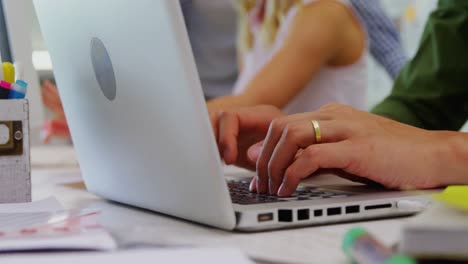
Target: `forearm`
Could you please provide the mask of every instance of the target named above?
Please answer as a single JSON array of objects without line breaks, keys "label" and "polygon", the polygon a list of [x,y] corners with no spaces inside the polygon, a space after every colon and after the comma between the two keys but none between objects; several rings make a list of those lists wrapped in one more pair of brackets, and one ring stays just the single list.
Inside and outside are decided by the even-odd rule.
[{"label": "forearm", "polygon": [[464,185],[468,184],[468,133],[458,132],[432,132],[434,135],[434,142],[428,143],[433,146],[432,150],[432,154],[437,162],[435,170],[437,172],[439,181],[439,186],[456,185]]},{"label": "forearm", "polygon": [[207,105],[209,112],[214,112],[223,110],[227,110],[244,107],[259,105],[242,95],[228,95],[230,96],[225,96],[214,99],[211,100],[207,102]]}]

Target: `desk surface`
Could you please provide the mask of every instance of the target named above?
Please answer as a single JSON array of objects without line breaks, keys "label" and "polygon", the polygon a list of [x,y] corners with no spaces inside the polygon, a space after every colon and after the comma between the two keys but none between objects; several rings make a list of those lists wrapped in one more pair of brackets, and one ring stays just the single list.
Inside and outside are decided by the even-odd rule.
[{"label": "desk surface", "polygon": [[[347,263],[346,259],[341,250],[341,239],[348,229],[355,226],[361,226],[372,232],[384,242],[390,245],[398,240],[400,229],[405,220],[404,218],[395,219],[323,226],[268,232],[249,234],[227,232],[176,219],[148,211],[136,209],[104,200],[83,190],[72,184],[80,181],[80,169],[75,166],[63,166],[63,164],[48,164],[48,167],[36,163],[36,155],[44,161],[44,154],[51,155],[50,150],[34,149],[32,158],[33,170],[32,169],[33,199],[37,200],[54,195],[67,209],[82,208],[102,208],[102,223],[116,236],[120,243],[129,246],[147,245],[164,246],[183,246],[187,245],[206,246],[229,246],[239,248],[255,259],[275,263]],[[235,170],[228,168],[225,172],[230,175],[243,175],[242,171]],[[53,152],[60,156],[61,150],[70,153],[69,149],[59,149]]]}]

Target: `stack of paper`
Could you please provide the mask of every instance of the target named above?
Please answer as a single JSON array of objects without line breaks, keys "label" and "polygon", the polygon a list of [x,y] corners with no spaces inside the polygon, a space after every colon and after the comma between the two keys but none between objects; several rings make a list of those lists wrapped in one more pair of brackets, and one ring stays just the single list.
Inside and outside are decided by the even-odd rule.
[{"label": "stack of paper", "polygon": [[451,259],[464,259],[468,260],[468,186],[455,186],[449,188],[441,194],[435,196],[439,201],[426,211],[413,219],[404,227],[402,237],[401,250],[406,254],[422,258]]},{"label": "stack of paper", "polygon": [[69,211],[65,211],[55,198],[51,198],[41,201],[32,203],[0,205],[0,252],[36,251],[37,250],[112,250],[117,248],[115,241],[107,231],[99,224],[98,220],[99,212],[94,210]]}]

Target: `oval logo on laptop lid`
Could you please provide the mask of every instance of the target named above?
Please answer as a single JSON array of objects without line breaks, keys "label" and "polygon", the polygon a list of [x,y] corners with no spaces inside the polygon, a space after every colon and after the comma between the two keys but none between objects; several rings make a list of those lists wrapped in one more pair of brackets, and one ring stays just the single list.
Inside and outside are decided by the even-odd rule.
[{"label": "oval logo on laptop lid", "polygon": [[99,38],[93,38],[91,41],[91,58],[93,66],[94,71],[99,85],[104,95],[108,100],[112,101],[115,99],[117,90],[116,86],[116,82],[114,70],[111,59],[108,52],[103,43]]}]

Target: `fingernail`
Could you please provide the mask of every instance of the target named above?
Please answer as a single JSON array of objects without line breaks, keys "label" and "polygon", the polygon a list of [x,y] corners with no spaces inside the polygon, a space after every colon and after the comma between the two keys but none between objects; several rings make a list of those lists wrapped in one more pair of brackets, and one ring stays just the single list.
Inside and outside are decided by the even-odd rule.
[{"label": "fingernail", "polygon": [[252,178],[249,188],[249,189],[252,193],[254,190],[254,181],[256,181],[256,178],[254,178],[253,180]]},{"label": "fingernail", "polygon": [[280,196],[286,196],[286,193],[287,191],[284,185],[285,184],[282,184],[279,189],[277,195]]}]

